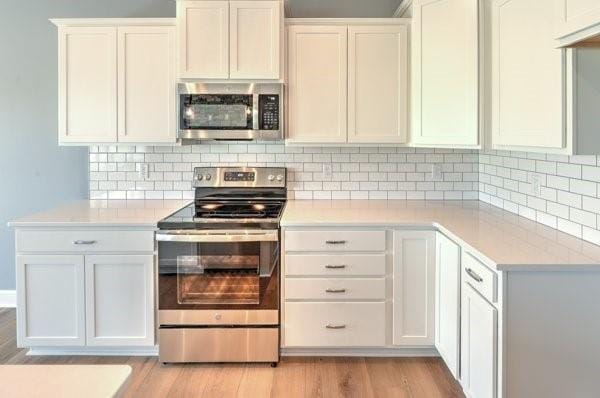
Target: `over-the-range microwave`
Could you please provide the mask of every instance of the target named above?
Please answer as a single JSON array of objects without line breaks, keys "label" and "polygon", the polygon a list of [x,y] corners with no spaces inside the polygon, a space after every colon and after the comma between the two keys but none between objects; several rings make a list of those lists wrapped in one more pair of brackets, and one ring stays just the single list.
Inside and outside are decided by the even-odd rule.
[{"label": "over-the-range microwave", "polygon": [[281,140],[283,136],[283,84],[277,83],[192,83],[178,83],[179,107],[178,138],[184,143],[189,140]]}]

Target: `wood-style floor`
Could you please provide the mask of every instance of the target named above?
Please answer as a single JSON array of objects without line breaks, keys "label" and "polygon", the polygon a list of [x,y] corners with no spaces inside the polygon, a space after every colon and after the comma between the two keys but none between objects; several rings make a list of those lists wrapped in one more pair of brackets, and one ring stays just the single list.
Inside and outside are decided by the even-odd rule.
[{"label": "wood-style floor", "polygon": [[52,357],[44,356],[26,356],[26,350],[16,348],[15,321],[15,309],[0,309],[0,364],[128,364],[132,366],[133,373],[125,393],[126,397],[248,397],[252,398],[271,397],[421,397],[425,398],[446,397],[463,397],[461,389],[441,360],[437,358],[283,358],[277,368],[272,368],[268,365],[243,364],[237,365],[163,365],[154,357],[95,357],[73,356]]}]

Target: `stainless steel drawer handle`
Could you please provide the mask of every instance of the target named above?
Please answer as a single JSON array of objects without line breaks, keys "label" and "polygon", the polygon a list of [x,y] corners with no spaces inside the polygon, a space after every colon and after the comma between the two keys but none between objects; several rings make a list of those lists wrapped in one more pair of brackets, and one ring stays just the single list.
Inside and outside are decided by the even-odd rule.
[{"label": "stainless steel drawer handle", "polygon": [[325,268],[328,269],[342,269],[346,268],[346,265],[325,265]]},{"label": "stainless steel drawer handle", "polygon": [[95,244],[98,242],[95,240],[76,240],[72,242],[74,243],[72,244],[77,245],[90,245]]},{"label": "stainless steel drawer handle", "polygon": [[333,245],[338,245],[345,244],[348,242],[345,240],[328,240],[327,239],[326,244]]},{"label": "stainless steel drawer handle", "polygon": [[345,288],[337,289],[329,288],[325,290],[327,291],[325,292],[330,293],[345,293],[346,291],[346,289]]},{"label": "stainless steel drawer handle", "polygon": [[470,268],[466,268],[465,270],[468,275],[473,279],[478,282],[483,282],[483,278]]},{"label": "stainless steel drawer handle", "polygon": [[346,327],[346,325],[344,324],[337,324],[339,325],[333,324],[327,324],[326,327],[328,329],[345,329]]}]

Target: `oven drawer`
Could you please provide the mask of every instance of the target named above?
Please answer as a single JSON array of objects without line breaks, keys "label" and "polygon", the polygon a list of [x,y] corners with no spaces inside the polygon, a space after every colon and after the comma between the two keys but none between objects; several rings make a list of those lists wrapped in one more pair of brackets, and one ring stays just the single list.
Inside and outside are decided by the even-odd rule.
[{"label": "oven drawer", "polygon": [[270,328],[159,328],[159,361],[168,363],[187,362],[277,362],[279,358],[279,328],[274,327]]},{"label": "oven drawer", "polygon": [[16,251],[21,252],[152,252],[154,248],[154,231],[98,230],[16,230]]},{"label": "oven drawer", "polygon": [[463,252],[462,259],[462,277],[463,281],[467,282],[476,290],[480,293],[488,300],[494,304],[497,300],[497,276],[495,272],[491,270],[471,255],[469,253]]},{"label": "oven drawer", "polygon": [[286,303],[284,329],[286,347],[369,347],[385,345],[385,303]]},{"label": "oven drawer", "polygon": [[385,278],[362,279],[354,278],[287,278],[285,281],[285,300],[385,300],[386,296],[385,291]]},{"label": "oven drawer", "polygon": [[355,231],[341,230],[337,231],[325,230],[295,231],[285,231],[285,251],[292,251],[323,252],[338,252],[342,251],[355,252],[384,251],[386,247],[385,231]]},{"label": "oven drawer", "polygon": [[337,254],[333,255],[329,254],[322,255],[306,254],[291,254],[285,256],[285,272],[286,276],[384,276],[386,271],[385,266],[386,259],[385,254]]}]

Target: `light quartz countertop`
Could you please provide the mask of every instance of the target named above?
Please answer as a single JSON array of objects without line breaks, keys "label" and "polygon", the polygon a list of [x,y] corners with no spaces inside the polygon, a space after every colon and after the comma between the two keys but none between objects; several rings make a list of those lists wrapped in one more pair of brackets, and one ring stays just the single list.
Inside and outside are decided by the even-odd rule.
[{"label": "light quartz countertop", "polygon": [[134,227],[142,227],[155,228],[158,222],[191,202],[190,200],[83,200],[69,203],[58,208],[38,213],[10,222],[9,227]]},{"label": "light quartz countertop", "polygon": [[369,227],[432,228],[437,229],[498,270],[517,270],[522,271],[537,270],[600,270],[600,246],[590,243],[533,221],[479,201],[419,201],[385,200],[290,200],[287,204],[281,223],[282,227],[314,227],[318,226],[339,227]]},{"label": "light quartz countertop", "polygon": [[0,397],[21,397],[25,398],[50,397],[77,398],[81,397],[92,398],[102,398],[119,396],[124,390],[133,369],[128,365],[1,365],[0,370]]}]

